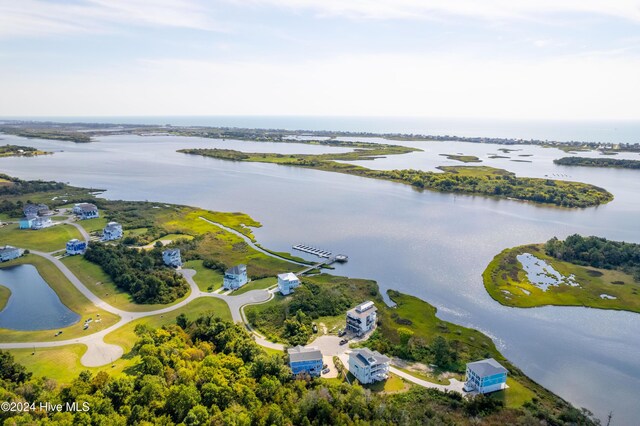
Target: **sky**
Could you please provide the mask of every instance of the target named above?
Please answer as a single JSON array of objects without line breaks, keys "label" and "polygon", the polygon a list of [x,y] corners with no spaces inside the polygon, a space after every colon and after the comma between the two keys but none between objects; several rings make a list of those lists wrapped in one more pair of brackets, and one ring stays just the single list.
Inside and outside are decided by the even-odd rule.
[{"label": "sky", "polygon": [[555,120],[640,119],[640,0],[170,0],[0,0],[0,116],[302,115],[345,116],[411,116]]}]

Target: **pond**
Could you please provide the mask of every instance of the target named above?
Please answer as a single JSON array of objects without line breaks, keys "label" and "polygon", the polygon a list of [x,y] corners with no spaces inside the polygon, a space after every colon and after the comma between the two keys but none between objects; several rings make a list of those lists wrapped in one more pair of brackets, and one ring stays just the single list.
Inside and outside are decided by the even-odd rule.
[{"label": "pond", "polygon": [[0,284],[10,290],[11,294],[5,307],[0,313],[0,328],[25,331],[54,329],[67,327],[79,321],[80,315],[72,311],[63,304],[57,295],[40,275],[35,267],[31,265],[19,265],[11,267],[0,269]]},{"label": "pond", "polygon": [[572,286],[580,286],[575,280],[575,276],[571,275],[567,277],[554,269],[553,266],[529,253],[525,253],[517,256],[517,260],[521,263],[523,269],[527,274],[528,280],[534,285],[544,291],[546,291],[551,286],[558,286],[562,284],[566,284]]}]

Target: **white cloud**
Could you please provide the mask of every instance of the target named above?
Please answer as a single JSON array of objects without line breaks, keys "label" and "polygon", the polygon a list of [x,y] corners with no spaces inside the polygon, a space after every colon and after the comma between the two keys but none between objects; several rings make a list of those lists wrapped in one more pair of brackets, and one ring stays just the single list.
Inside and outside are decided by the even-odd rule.
[{"label": "white cloud", "polygon": [[218,29],[218,25],[213,23],[207,16],[204,9],[197,3],[190,0],[85,0],[78,2],[54,2],[43,0],[0,0],[0,36],[32,36],[58,34],[107,32],[119,30],[124,26],[144,26],[177,27],[205,30]]},{"label": "white cloud", "polygon": [[311,10],[322,16],[346,16],[352,18],[387,19],[415,19],[436,18],[444,16],[464,16],[488,19],[537,18],[546,14],[565,13],[590,13],[640,21],[640,2],[635,0],[463,0],[229,0],[239,4],[249,3],[287,8],[297,10]]},{"label": "white cloud", "polygon": [[[407,55],[358,55],[295,63],[186,61],[161,59],[144,61],[130,68],[107,69],[97,72],[51,77],[37,81],[18,79],[4,90],[3,97],[13,102],[0,103],[0,115],[214,115],[218,114],[259,115],[407,115],[508,118],[585,119],[633,119],[640,116],[640,79],[640,60],[611,56],[578,56],[559,59],[517,61],[439,56],[419,57]],[[0,81],[6,78],[0,68]]]}]

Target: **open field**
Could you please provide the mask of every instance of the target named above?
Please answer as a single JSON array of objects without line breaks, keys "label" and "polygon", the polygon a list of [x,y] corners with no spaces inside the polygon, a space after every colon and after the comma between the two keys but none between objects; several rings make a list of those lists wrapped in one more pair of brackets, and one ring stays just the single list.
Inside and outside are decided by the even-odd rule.
[{"label": "open field", "polygon": [[2,311],[6,305],[11,294],[11,292],[8,288],[1,285],[0,286],[0,311]]},{"label": "open field", "polygon": [[150,316],[133,321],[105,336],[105,342],[118,345],[124,348],[125,354],[130,351],[137,338],[135,334],[135,327],[140,324],[143,324],[153,328],[157,328],[169,324],[174,324],[177,316],[183,313],[191,320],[192,320],[203,314],[211,312],[225,320],[232,321],[231,313],[227,304],[223,300],[211,297],[197,298],[187,305],[166,314]]},{"label": "open field", "polygon": [[507,380],[508,389],[501,391],[495,392],[489,395],[490,398],[494,398],[503,402],[507,408],[517,408],[522,406],[522,405],[536,396],[534,392],[527,388],[517,381],[512,379],[510,376]]},{"label": "open field", "polygon": [[203,260],[193,260],[183,263],[183,269],[194,269],[196,273],[193,278],[201,291],[211,292],[221,287],[223,282],[223,274],[220,272],[203,266]]},{"label": "open field", "polygon": [[[46,259],[33,255],[26,255],[20,258],[4,263],[1,267],[7,267],[22,264],[32,264],[37,268],[39,273],[60,298],[63,304],[73,311],[81,315],[81,319],[78,323],[62,329],[34,331],[20,331],[0,329],[0,342],[55,341],[54,330],[60,330],[64,332],[60,339],[68,339],[87,335],[104,329],[116,323],[118,319],[117,316],[98,308],[94,305],[71,284],[58,268]],[[96,318],[98,313],[101,319],[99,323],[93,322],[89,330],[83,330],[83,320],[90,317]]]},{"label": "open field", "polygon": [[[567,262],[560,261],[547,255],[544,251],[544,245],[533,244],[505,250],[496,256],[483,273],[484,284],[491,297],[503,305],[523,308],[547,305],[581,306],[604,309],[626,310],[640,313],[640,284],[630,275],[620,271],[581,266]],[[563,284],[551,286],[545,291],[530,282],[516,257],[524,253],[529,253],[548,264],[565,277],[574,275],[578,286]],[[616,299],[604,298],[600,295],[612,296]]]},{"label": "open field", "polygon": [[90,219],[77,221],[77,223],[89,233],[97,232],[102,230],[106,225],[109,220],[103,217],[98,217],[100,218],[96,218]]},{"label": "open field", "polygon": [[82,237],[79,231],[74,227],[70,225],[57,225],[47,228],[39,230],[35,230],[25,229],[21,230],[17,224],[13,224],[0,228],[0,244],[7,244],[22,248],[37,250],[47,252],[65,248],[68,240],[76,238],[81,239]]},{"label": "open field", "polygon": [[385,393],[393,393],[407,391],[412,385],[411,383],[407,382],[403,379],[393,374],[389,374],[389,378],[387,380],[378,382],[368,385],[362,385],[367,389],[371,390],[372,392]]},{"label": "open field", "polygon": [[85,260],[83,256],[70,256],[62,259],[63,263],[80,279],[91,292],[113,306],[120,309],[133,312],[142,312],[151,311],[167,307],[177,303],[189,296],[190,291],[186,293],[183,297],[169,304],[141,304],[135,303],[129,293],[123,291],[117,288],[109,276],[104,272],[100,266],[89,261]]}]

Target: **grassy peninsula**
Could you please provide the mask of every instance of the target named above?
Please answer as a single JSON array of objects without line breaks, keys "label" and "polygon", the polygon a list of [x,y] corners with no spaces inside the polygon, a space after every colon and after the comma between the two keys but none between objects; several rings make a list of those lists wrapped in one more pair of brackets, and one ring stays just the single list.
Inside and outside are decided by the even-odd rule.
[{"label": "grassy peninsula", "polygon": [[640,169],[640,161],[635,160],[604,158],[567,157],[564,157],[559,159],[555,159],[554,163],[559,165],[593,167],[612,168]]},{"label": "grassy peninsula", "polygon": [[29,157],[41,155],[51,154],[50,152],[42,151],[32,147],[6,144],[8,145],[0,146],[0,157],[9,157],[13,156],[22,157]]},{"label": "grassy peninsula", "polygon": [[347,153],[310,155],[304,154],[247,153],[234,150],[220,149],[183,149],[178,152],[234,161],[259,162],[307,168],[399,182],[411,185],[417,188],[443,192],[490,196],[501,198],[515,199],[572,208],[593,207],[613,200],[613,195],[604,189],[593,185],[576,182],[559,181],[548,179],[517,177],[512,173],[505,170],[488,167],[458,166],[454,167],[440,167],[446,173],[440,173],[409,169],[399,170],[376,170],[342,162],[346,161],[371,160],[381,156],[406,153],[415,149],[391,145],[369,144],[374,146],[367,148],[360,148]]},{"label": "grassy peninsula", "polygon": [[42,139],[68,141],[79,143],[86,143],[91,142],[91,137],[84,133],[73,130],[62,130],[46,127],[32,128],[24,127],[4,126],[0,128],[0,132],[31,139]]},{"label": "grassy peninsula", "polygon": [[11,292],[8,288],[1,285],[0,286],[0,311],[2,311],[5,307],[11,294]]},{"label": "grassy peninsula", "polygon": [[[640,245],[634,244],[613,242],[594,237],[585,238],[575,235],[562,242],[554,238],[545,244],[533,244],[506,249],[495,257],[484,272],[483,277],[485,288],[494,299],[503,305],[523,308],[547,305],[578,306],[640,312]],[[533,267],[539,270],[537,277],[532,280],[519,259],[525,262],[534,262]],[[551,283],[548,287],[540,282]]]},{"label": "grassy peninsula", "polygon": [[458,161],[465,163],[478,163],[483,161],[476,156],[469,155],[455,154],[440,154],[438,155],[443,156],[448,159]]}]

